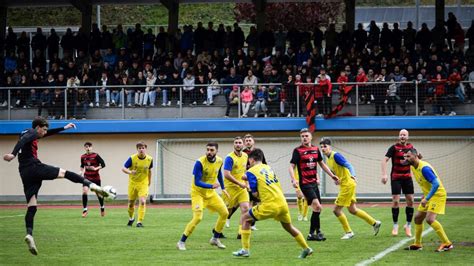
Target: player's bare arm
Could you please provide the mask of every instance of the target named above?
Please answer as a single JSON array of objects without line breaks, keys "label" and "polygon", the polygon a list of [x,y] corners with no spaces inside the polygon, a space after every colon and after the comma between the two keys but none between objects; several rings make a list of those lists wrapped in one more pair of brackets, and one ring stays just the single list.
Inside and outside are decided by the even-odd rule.
[{"label": "player's bare arm", "polygon": [[336,185],[339,185],[339,177],[332,173],[332,172],[329,168],[323,161],[319,161],[318,163],[323,170],[333,179]]},{"label": "player's bare arm", "polygon": [[381,182],[384,184],[386,184],[388,180],[387,171],[387,164],[390,159],[389,157],[384,157],[384,159],[382,159],[381,166],[382,173]]},{"label": "player's bare arm", "polygon": [[227,170],[224,170],[224,177],[228,180],[242,188],[247,188],[247,185],[243,182],[239,182],[236,178],[232,176],[231,171]]},{"label": "player's bare arm", "polygon": [[289,172],[292,184],[294,188],[298,188],[298,182],[295,177],[295,171],[294,173],[295,164],[291,163],[290,162]]}]

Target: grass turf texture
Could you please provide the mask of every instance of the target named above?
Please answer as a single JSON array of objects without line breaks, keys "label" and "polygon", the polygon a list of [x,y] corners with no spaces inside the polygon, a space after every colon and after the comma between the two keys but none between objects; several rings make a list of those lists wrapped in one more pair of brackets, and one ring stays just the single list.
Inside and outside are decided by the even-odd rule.
[{"label": "grass turf texture", "polygon": [[[272,220],[261,221],[256,224],[259,230],[251,233],[251,258],[232,258],[231,252],[240,249],[240,240],[235,239],[238,226],[237,221],[239,215],[234,215],[231,222],[231,228],[224,228],[224,234],[229,238],[221,240],[228,248],[222,251],[208,244],[217,215],[205,210],[203,220],[187,241],[187,251],[179,252],[175,246],[181,235],[187,222],[191,219],[191,210],[187,208],[148,208],[144,224],[146,228],[127,227],[127,208],[108,208],[106,217],[100,217],[98,207],[89,207],[89,216],[81,219],[82,207],[78,206],[65,209],[48,209],[40,206],[36,215],[34,236],[39,250],[39,256],[34,256],[29,253],[23,239],[25,235],[24,222],[24,209],[0,209],[0,264],[80,265],[97,264],[133,264],[137,265],[164,264],[174,265],[189,264],[199,265],[226,264],[282,265],[295,264],[353,265],[369,258],[404,239],[403,222],[405,215],[402,207],[400,218],[400,236],[391,237],[391,213],[388,207],[365,207],[364,209],[382,222],[381,232],[374,238],[372,228],[360,219],[345,212],[355,233],[354,239],[344,241],[339,239],[343,234],[341,226],[329,208],[324,208],[322,216],[322,228],[328,240],[324,242],[308,242],[316,252],[305,260],[296,259],[301,250],[292,237],[284,231],[278,223]],[[424,237],[424,250],[419,252],[399,250],[389,254],[374,264],[407,264],[431,265],[435,264],[466,265],[473,264],[473,228],[471,223],[474,212],[473,207],[447,206],[447,215],[440,216],[439,221],[443,224],[448,236],[454,242],[455,250],[439,254],[432,251],[440,245],[435,231]],[[296,208],[291,208],[293,222],[306,236],[310,223],[296,221]],[[425,223],[425,230],[429,227]]]}]

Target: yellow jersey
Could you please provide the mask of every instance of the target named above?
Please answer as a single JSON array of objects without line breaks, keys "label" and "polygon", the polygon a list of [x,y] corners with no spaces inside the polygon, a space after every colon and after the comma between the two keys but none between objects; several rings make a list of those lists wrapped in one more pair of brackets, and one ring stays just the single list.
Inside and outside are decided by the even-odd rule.
[{"label": "yellow jersey", "polygon": [[218,179],[221,185],[221,188],[224,189],[222,181],[222,175],[221,170],[223,163],[222,157],[216,156],[214,162],[210,162],[205,155],[199,158],[195,163],[194,169],[193,171],[194,179],[192,183],[191,190],[192,193],[197,193],[204,197],[210,196],[214,191],[212,185],[216,183]]},{"label": "yellow jersey", "polygon": [[[425,197],[427,197],[427,200],[434,196],[446,197],[447,195],[446,191],[440,179],[438,174],[431,165],[427,162],[419,160],[419,165],[415,168],[412,164],[411,170]],[[431,196],[430,194],[431,188],[432,190],[433,183],[437,183],[438,187],[436,191],[435,190]]]},{"label": "yellow jersey", "polygon": [[[355,180],[350,176],[355,176],[352,166],[341,154],[334,151],[332,151],[330,155],[327,158],[327,164],[328,166],[334,174],[338,176],[340,180],[340,185],[341,187],[346,186],[352,186],[356,185]],[[354,173],[351,173],[351,167],[352,168],[352,172]]]},{"label": "yellow jersey", "polygon": [[256,165],[255,165],[248,170],[246,174],[248,179],[249,185],[253,193],[257,191],[262,204],[267,203],[286,203],[286,199],[282,191],[281,186],[279,180],[274,173],[270,166],[261,163]]},{"label": "yellow jersey", "polygon": [[[245,174],[248,159],[248,155],[244,152],[241,152],[241,156],[237,156],[233,150],[232,152],[228,154],[225,158],[224,163],[224,170],[226,170],[230,171],[232,175],[237,181],[242,182],[243,182],[242,176]],[[224,179],[225,188],[226,187],[242,189],[240,187],[230,181],[226,179]]]},{"label": "yellow jersey", "polygon": [[153,158],[147,154],[144,158],[140,158],[139,159],[138,154],[134,154],[127,160],[124,166],[130,170],[134,170],[137,172],[134,174],[130,174],[129,177],[129,182],[134,183],[144,184],[148,184],[148,177],[150,170],[153,166]]}]

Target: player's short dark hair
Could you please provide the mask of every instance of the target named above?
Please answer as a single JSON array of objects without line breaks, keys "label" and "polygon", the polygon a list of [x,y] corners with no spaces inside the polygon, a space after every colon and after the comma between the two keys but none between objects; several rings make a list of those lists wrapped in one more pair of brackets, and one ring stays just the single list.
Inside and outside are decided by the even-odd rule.
[{"label": "player's short dark hair", "polygon": [[136,146],[137,149],[143,147],[147,148],[147,144],[145,142],[141,141],[137,143]]},{"label": "player's short dark hair", "polygon": [[322,145],[331,145],[331,140],[328,138],[322,138],[319,144]]},{"label": "player's short dark hair", "polygon": [[49,124],[47,120],[47,119],[44,118],[40,116],[36,116],[32,122],[32,128],[36,128],[37,126],[42,127],[44,127],[45,126],[49,128]]},{"label": "player's short dark hair", "polygon": [[216,142],[208,142],[206,146],[207,147],[211,146],[209,147],[215,147],[217,151],[218,149],[218,143]]},{"label": "player's short dark hair", "polygon": [[240,140],[238,139],[243,140],[241,136],[237,136],[234,138],[234,142],[236,140]]},{"label": "player's short dark hair", "polygon": [[257,148],[253,150],[252,150],[248,156],[250,158],[254,159],[256,161],[261,161],[259,162],[263,161],[264,155],[263,151],[261,149]]},{"label": "player's short dark hair", "polygon": [[85,142],[84,144],[84,148],[86,146],[92,146],[92,143],[90,142]]},{"label": "player's short dark hair", "polygon": [[254,139],[253,135],[252,135],[249,133],[248,133],[244,135],[244,139],[250,138]]},{"label": "player's short dark hair", "polygon": [[300,134],[303,133],[307,133],[307,132],[311,133],[309,129],[307,128],[303,128],[300,130]]},{"label": "player's short dark hair", "polygon": [[405,152],[406,153],[410,152],[416,156],[418,156],[418,151],[414,148],[409,148],[411,149],[406,149]]}]

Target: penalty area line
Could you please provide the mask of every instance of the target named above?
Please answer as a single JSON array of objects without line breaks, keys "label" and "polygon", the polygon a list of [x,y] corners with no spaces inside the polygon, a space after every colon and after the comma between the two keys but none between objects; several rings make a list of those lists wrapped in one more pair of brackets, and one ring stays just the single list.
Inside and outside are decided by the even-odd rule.
[{"label": "penalty area line", "polygon": [[[368,259],[355,264],[357,266],[364,266],[369,265],[381,259],[388,254],[392,252],[397,250],[408,243],[414,239],[414,237],[410,238],[409,238],[402,240],[394,245],[386,249],[372,257]],[[423,230],[422,236],[424,236],[428,234],[434,230],[431,227],[424,231]]]},{"label": "penalty area line", "polygon": [[21,215],[16,215],[4,216],[0,216],[0,219],[5,218],[10,218],[24,216],[24,214],[19,214]]}]

